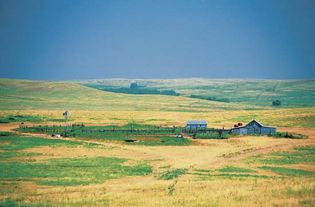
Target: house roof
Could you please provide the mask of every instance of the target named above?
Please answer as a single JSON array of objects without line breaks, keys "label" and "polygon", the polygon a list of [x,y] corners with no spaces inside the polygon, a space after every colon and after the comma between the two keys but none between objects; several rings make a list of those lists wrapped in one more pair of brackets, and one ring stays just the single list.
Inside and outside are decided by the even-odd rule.
[{"label": "house roof", "polygon": [[253,120],[249,122],[249,123],[244,126],[234,127],[231,129],[244,128],[248,126],[248,125],[254,122],[256,123],[261,127],[275,128],[277,127],[271,126],[265,126],[261,123],[258,121],[254,119]]},{"label": "house roof", "polygon": [[187,124],[196,125],[203,125],[208,123],[204,120],[189,120],[188,119]]},{"label": "house roof", "polygon": [[253,120],[249,122],[246,126],[254,122],[255,123],[256,123],[261,127],[265,126],[264,125],[258,121],[254,119]]}]

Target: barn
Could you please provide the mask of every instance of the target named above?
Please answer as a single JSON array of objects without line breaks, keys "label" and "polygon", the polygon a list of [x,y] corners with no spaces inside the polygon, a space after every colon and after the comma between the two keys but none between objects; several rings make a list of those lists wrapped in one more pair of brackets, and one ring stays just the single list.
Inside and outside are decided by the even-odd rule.
[{"label": "barn", "polygon": [[256,120],[252,120],[252,121],[248,123],[248,124],[244,126],[236,127],[232,128],[230,131],[231,134],[238,134],[242,135],[249,134],[256,134],[267,135],[276,133],[276,127],[266,126],[265,126]]},{"label": "barn", "polygon": [[188,121],[187,121],[186,125],[186,129],[189,130],[205,129],[207,128],[207,122],[204,120],[190,120]]}]

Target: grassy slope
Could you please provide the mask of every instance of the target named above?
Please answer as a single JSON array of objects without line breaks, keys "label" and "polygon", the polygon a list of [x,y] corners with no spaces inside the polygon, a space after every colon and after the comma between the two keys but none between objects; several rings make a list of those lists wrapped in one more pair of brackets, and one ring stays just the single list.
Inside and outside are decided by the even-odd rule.
[{"label": "grassy slope", "polygon": [[[237,122],[247,122],[255,118],[267,125],[284,126],[314,127],[315,113],[315,107],[288,108],[286,107],[261,107],[254,103],[226,103],[181,97],[154,95],[139,95],[123,94],[106,92],[69,82],[57,82],[33,81],[6,79],[0,79],[0,118],[7,119],[13,115],[20,115],[27,116],[31,115],[35,118],[46,121],[58,121],[62,120],[62,110],[69,109],[72,113],[71,121],[79,122],[117,124],[126,124],[130,122],[135,122],[143,124],[164,125],[172,126],[175,125],[183,126],[186,120],[193,119],[203,119],[208,121],[210,127],[230,127]],[[198,79],[177,79],[175,80],[146,80],[145,84],[151,87],[155,85],[161,88],[173,85],[179,88],[189,87],[191,92],[193,87],[204,87],[211,82],[215,84],[216,80]],[[295,90],[300,92],[290,97],[294,102],[303,101],[303,97],[312,98],[311,94],[307,92],[303,93],[301,91],[310,91],[314,81],[297,81],[297,85]],[[111,81],[109,83],[124,86],[129,84],[128,80],[101,80],[102,85],[106,81]],[[234,96],[246,99],[242,94],[235,93],[230,96]],[[252,80],[247,83],[248,89],[255,85]],[[288,81],[292,85],[286,89],[293,90],[293,81]],[[266,100],[260,102],[257,98],[258,105],[263,105]],[[225,81],[219,80],[222,85],[226,85]],[[237,82],[237,80],[227,80],[227,82]],[[305,101],[305,103],[312,103],[313,100]],[[207,89],[208,94],[214,91]],[[263,85],[263,80],[261,84],[258,80],[258,85]],[[239,84],[244,88],[246,85]]]},{"label": "grassy slope", "polygon": [[229,104],[211,101],[201,100],[182,97],[175,97],[155,95],[133,95],[105,92],[90,88],[74,83],[40,81],[0,79],[0,110],[4,110],[13,109],[17,110],[32,109],[54,109],[89,110],[124,111],[208,111],[222,109],[235,109],[240,108],[245,109],[246,105],[236,104]]},{"label": "grassy slope", "polygon": [[138,84],[160,89],[171,89],[185,96],[196,95],[204,95],[224,99],[228,99],[232,102],[245,102],[251,104],[262,106],[270,106],[272,101],[276,99],[280,99],[285,107],[315,106],[315,80],[264,80],[242,79],[239,80],[235,79],[209,79],[193,78],[191,79],[168,79],[164,80],[160,79],[137,79],[133,80],[129,79],[108,79],[84,81],[81,83],[94,83],[106,85],[127,87],[131,82],[137,82]]},{"label": "grassy slope", "polygon": [[[39,141],[29,137],[22,141],[18,138],[9,140],[2,137],[0,143],[2,162],[7,162],[2,168],[2,177],[0,183],[0,206],[4,202],[29,203],[59,206],[157,206],[233,206],[261,206],[268,203],[272,206],[314,206],[314,148],[299,148],[291,152],[279,152],[243,161],[228,160],[228,155],[237,156],[252,149],[266,148],[270,146],[277,150],[283,145],[295,143],[294,146],[310,143],[310,139],[300,140],[287,140],[264,137],[245,137],[228,140],[201,140],[199,145],[161,147],[126,145],[110,148],[110,144],[104,149],[95,146],[77,147],[68,141],[56,140]],[[55,110],[67,107],[85,111],[78,114],[74,111],[72,116],[82,116],[100,118],[100,122],[115,121],[119,122],[123,119],[136,119],[136,121],[164,123],[183,122],[191,118],[208,120],[210,126],[225,123],[232,124],[239,121],[248,121],[254,117],[267,124],[289,126],[314,126],[315,108],[252,110],[237,110],[234,104],[225,104],[180,97],[156,96],[144,96],[108,93],[87,88],[75,84],[8,80],[0,80],[0,112],[5,112],[9,109],[24,109]],[[196,110],[216,110],[216,112],[195,113],[183,111]],[[120,179],[108,180],[113,170]],[[120,161],[129,160],[116,164],[109,157],[115,157]],[[153,168],[151,174],[146,165],[140,165],[144,161]],[[217,159],[226,155],[226,165],[220,164],[223,159]],[[229,110],[217,110],[227,105]],[[139,110],[127,113],[119,110]],[[13,169],[16,174],[9,172],[8,169]],[[200,107],[190,107],[192,103]],[[148,176],[129,176],[140,174]],[[96,185],[85,185],[91,183],[99,183]],[[46,144],[50,146],[53,142],[54,146],[49,148]],[[9,175],[13,175],[11,179],[7,179]],[[67,185],[61,188],[57,185]],[[100,160],[98,156],[105,156]],[[170,109],[178,112],[169,112]],[[65,171],[70,172],[64,176]],[[88,173],[90,179],[86,179]]]}]

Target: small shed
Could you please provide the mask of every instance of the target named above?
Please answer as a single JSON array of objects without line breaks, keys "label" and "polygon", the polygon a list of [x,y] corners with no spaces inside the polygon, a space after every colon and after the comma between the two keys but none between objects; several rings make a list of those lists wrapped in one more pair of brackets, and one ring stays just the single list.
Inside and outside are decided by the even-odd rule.
[{"label": "small shed", "polygon": [[187,121],[186,125],[186,129],[190,130],[205,129],[207,128],[207,122],[204,120],[190,120],[188,121]]},{"label": "small shed", "polygon": [[245,135],[248,134],[254,134],[267,135],[276,133],[276,127],[269,126],[265,126],[256,120],[252,120],[252,121],[247,124],[248,125],[237,127],[235,127],[230,130],[230,133],[235,134]]}]

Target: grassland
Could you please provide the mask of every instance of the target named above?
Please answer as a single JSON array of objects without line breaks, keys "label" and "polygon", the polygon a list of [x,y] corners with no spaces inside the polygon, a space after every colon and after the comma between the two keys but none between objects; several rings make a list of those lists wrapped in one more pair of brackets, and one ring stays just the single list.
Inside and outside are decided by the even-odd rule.
[{"label": "grassland", "polygon": [[[56,139],[26,136],[22,133],[14,134],[3,131],[0,141],[1,158],[0,189],[0,197],[5,207],[10,204],[56,206],[154,206],[158,205],[167,206],[253,206],[257,205],[268,206],[312,206],[315,202],[313,195],[315,184],[314,154],[315,144],[315,132],[309,129],[308,133],[309,139],[293,139],[289,140],[266,137],[242,137],[225,140],[192,140],[192,144],[187,146],[144,146],[102,141],[98,139],[70,138]],[[10,125],[12,130],[18,124]]]},{"label": "grassland", "polygon": [[[215,109],[228,109],[233,108],[233,104],[225,105],[221,103],[192,99],[184,97],[176,97],[153,95],[132,95],[106,92],[73,83],[57,82],[35,81],[1,79],[0,82],[0,110],[21,110],[30,109],[55,110],[57,109],[62,110],[66,109],[77,110],[91,110],[96,111],[100,110],[109,111],[211,111]],[[236,104],[235,103],[234,108],[246,108],[246,105]]]},{"label": "grassland", "polygon": [[152,80],[144,79],[104,79],[84,81],[78,83],[92,83],[100,85],[123,87],[127,87],[131,83],[135,82],[141,85],[157,89],[174,90],[184,96],[188,97],[192,95],[204,97],[208,97],[213,100],[217,100],[225,102],[243,102],[251,105],[264,106],[271,106],[271,102],[278,99],[282,101],[282,107],[296,107],[315,106],[315,79],[305,80],[261,80],[241,79],[237,80],[233,79],[212,79],[192,78],[190,79],[150,79]]},{"label": "grassland", "polygon": [[[304,100],[307,106],[300,106],[297,104],[293,104],[293,108],[283,107],[259,106],[255,103],[247,102],[237,102],[227,103],[197,99],[185,97],[179,97],[155,95],[132,95],[106,92],[73,83],[15,80],[5,79],[0,79],[0,119],[4,122],[10,121],[10,117],[24,116],[26,119],[18,119],[15,121],[25,121],[34,122],[34,118],[43,122],[61,122],[63,118],[62,114],[65,109],[72,111],[71,122],[80,122],[111,125],[121,125],[131,123],[148,124],[152,125],[183,126],[188,119],[206,119],[211,127],[231,127],[237,122],[247,122],[255,118],[267,125],[272,125],[285,127],[290,126],[311,127],[315,127],[315,108],[312,101],[315,100],[310,92],[312,87],[313,81],[298,81],[299,87],[294,87],[290,85],[284,90],[297,90],[297,94],[289,97],[295,101],[300,101],[304,99],[300,97],[306,95],[310,100]],[[194,80],[187,80],[186,85],[192,87],[196,84],[204,85],[208,82],[204,80]],[[245,95],[235,91],[232,93],[246,99]],[[263,100],[257,99],[259,103],[268,102],[268,96]],[[269,81],[272,84],[282,81]],[[183,84],[183,79],[177,85]],[[261,82],[266,85],[268,81]],[[251,84],[245,84],[250,88]],[[223,86],[221,93],[225,90]],[[166,83],[171,84],[172,80]],[[226,81],[221,81],[223,85]],[[275,94],[280,96],[280,92]]]},{"label": "grassland", "polygon": [[120,126],[81,126],[83,125],[75,126],[44,126],[22,127],[14,130],[21,132],[34,133],[44,133],[48,135],[55,135],[57,134],[63,137],[72,137],[90,139],[97,139],[105,141],[118,141],[136,145],[159,146],[182,146],[190,144],[190,140],[185,138],[176,138],[175,134],[176,135],[181,133],[181,128],[165,127],[159,127],[147,125],[131,124]]},{"label": "grassland", "polygon": [[[180,80],[142,80],[149,87],[165,90],[172,89],[180,92],[182,96],[134,95],[105,92],[87,87],[73,82],[50,82],[0,79],[0,122],[0,171],[0,206],[190,206],[314,206],[315,180],[314,156],[315,142],[315,110],[313,96],[313,80],[303,81],[211,80],[198,79]],[[183,126],[188,119],[207,119],[209,127],[228,128],[239,122],[247,122],[254,118],[267,125],[278,126],[280,131],[307,135],[302,139],[284,139],[262,136],[253,136],[233,137],[229,139],[190,139],[185,143],[174,143],[175,137],[151,135],[146,134],[140,137],[145,142],[127,143],[119,140],[134,139],[134,135],[129,137],[114,135],[105,139],[96,133],[82,137],[78,130],[73,137],[53,138],[49,135],[53,132],[20,130],[14,131],[22,121],[31,129],[51,125],[69,125],[76,122],[83,123],[90,129],[110,129],[114,125],[118,130],[135,126],[143,126],[149,128]],[[229,99],[230,103],[189,98],[191,94],[210,96]],[[120,87],[127,87],[131,80],[110,80],[109,85]],[[271,107],[270,100],[280,96],[284,105],[280,107]],[[72,117],[64,123],[62,114],[65,109],[71,110]],[[237,82],[239,92],[232,91]],[[274,90],[268,89],[274,85]],[[100,80],[103,85],[105,80]]]}]

